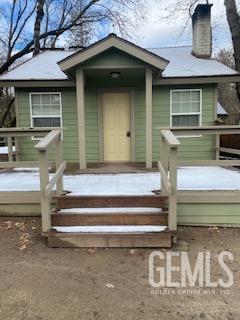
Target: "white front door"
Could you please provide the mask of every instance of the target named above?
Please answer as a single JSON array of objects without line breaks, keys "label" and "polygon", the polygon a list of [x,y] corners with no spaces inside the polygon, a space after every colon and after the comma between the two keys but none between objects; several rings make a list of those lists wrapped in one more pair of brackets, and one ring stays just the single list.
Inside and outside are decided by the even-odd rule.
[{"label": "white front door", "polygon": [[131,123],[130,114],[131,116],[130,107],[130,97],[129,93],[120,92],[122,93],[103,93],[103,125],[104,161],[122,162],[126,162],[131,160],[131,140],[130,135]]}]

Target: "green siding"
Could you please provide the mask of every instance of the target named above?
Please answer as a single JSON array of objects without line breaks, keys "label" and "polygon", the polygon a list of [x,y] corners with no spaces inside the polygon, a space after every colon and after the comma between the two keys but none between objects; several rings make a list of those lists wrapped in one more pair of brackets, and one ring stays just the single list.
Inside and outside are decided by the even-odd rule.
[{"label": "green siding", "polygon": [[240,227],[240,204],[230,204],[232,203],[224,204],[210,203],[204,204],[178,204],[178,224],[181,225],[212,225],[227,226],[231,226]]},{"label": "green siding", "polygon": [[[153,160],[155,161],[159,159],[159,131],[155,129],[160,126],[168,126],[170,123],[170,90],[177,89],[202,89],[202,124],[205,126],[209,125],[213,125],[214,119],[214,110],[215,96],[214,98],[215,86],[213,85],[193,85],[187,85],[183,86],[164,86],[154,87],[153,94]],[[180,139],[182,145],[179,150],[179,158],[183,160],[188,159],[213,159],[214,155],[214,138],[209,136],[204,136],[202,137],[188,138],[184,138]]]},{"label": "green siding", "polygon": [[[86,105],[85,109],[86,131],[86,152],[87,162],[95,163],[99,161],[99,138],[98,107],[97,97],[99,88],[122,87],[134,89],[135,113],[135,132],[136,136],[135,147],[136,162],[141,162],[145,161],[145,151],[146,147],[145,142],[145,87],[143,79],[134,77],[127,79],[119,79],[115,83],[110,78],[106,80],[88,80],[85,92],[85,101]],[[54,91],[61,92],[62,98],[63,124],[64,128],[63,153],[65,160],[71,163],[78,163],[79,158],[77,121],[76,94],[74,88],[61,88],[57,90],[49,89],[17,89],[16,93],[16,97],[19,108],[18,121],[19,126],[26,127],[30,127],[30,117],[29,92]],[[159,160],[159,130],[155,129],[160,126],[169,126],[170,122],[170,89],[184,89],[201,88],[203,93],[203,125],[209,125],[213,124],[214,118],[214,97],[215,85],[206,85],[198,86],[189,85],[187,86],[154,86],[153,91],[153,161]],[[181,138],[182,145],[180,146],[179,159],[212,159],[214,156],[214,138],[209,136],[192,138]],[[21,156],[23,160],[32,160],[38,158],[34,149],[35,142],[28,138],[22,138],[21,142]]]},{"label": "green siding", "polygon": [[[62,102],[63,123],[64,129],[63,150],[63,154],[65,161],[78,163],[78,137],[77,133],[76,100],[75,88],[59,88],[58,90],[50,89],[41,89],[36,88],[32,89],[17,89],[16,93],[16,97],[18,106],[18,125],[21,127],[31,127],[30,112],[29,92],[61,92]],[[33,146],[38,142],[33,140],[30,138],[21,138],[20,142],[21,156],[22,160],[37,160],[37,154]],[[50,156],[51,159],[54,156]]]},{"label": "green siding", "polygon": [[106,52],[99,55],[99,56],[95,57],[84,64],[84,67],[101,67],[103,68],[107,66],[109,69],[109,67],[120,66],[129,66],[130,68],[136,66],[140,65],[144,65],[144,64],[141,60],[134,58],[131,56],[121,52],[120,51],[115,49],[111,49]]}]

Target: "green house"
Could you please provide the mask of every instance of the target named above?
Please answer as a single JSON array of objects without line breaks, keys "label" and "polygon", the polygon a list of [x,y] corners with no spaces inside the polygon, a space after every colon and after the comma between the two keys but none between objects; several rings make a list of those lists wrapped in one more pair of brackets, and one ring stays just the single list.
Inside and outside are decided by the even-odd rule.
[{"label": "green house", "polygon": [[[77,163],[83,170],[89,163],[110,162],[145,162],[147,168],[151,168],[153,163],[159,159],[159,127],[190,126],[212,126],[217,117],[218,83],[240,81],[240,74],[211,58],[211,42],[210,5],[198,5],[193,18],[193,47],[183,47],[144,49],[113,34],[87,48],[78,51],[66,50],[47,50],[18,66],[0,77],[0,85],[15,87],[17,127],[63,127],[63,147],[64,159],[69,163]],[[193,159],[215,159],[216,138],[196,135],[181,138],[180,158],[184,160]],[[34,150],[37,137],[20,139],[20,150],[21,160],[35,160],[37,156]]]}]

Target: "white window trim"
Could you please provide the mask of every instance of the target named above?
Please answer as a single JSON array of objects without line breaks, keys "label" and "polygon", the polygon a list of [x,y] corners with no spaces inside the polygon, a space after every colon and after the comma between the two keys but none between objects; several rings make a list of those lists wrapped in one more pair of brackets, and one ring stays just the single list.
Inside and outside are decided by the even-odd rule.
[{"label": "white window trim", "polygon": [[[39,117],[44,118],[53,118],[60,117],[60,126],[63,127],[62,107],[62,99],[61,92],[31,92],[29,93],[29,97],[30,115],[30,120],[31,128],[33,128],[33,118],[35,117],[35,118]],[[53,116],[53,115],[46,116],[33,116],[32,111],[32,98],[30,97],[35,94],[59,94],[60,100],[60,115]],[[41,138],[39,138],[32,136],[32,140],[41,140]],[[62,135],[62,140],[63,138],[63,133]]]},{"label": "white window trim", "polygon": [[[202,89],[174,89],[170,90],[170,125],[172,128],[172,117],[175,115],[199,115],[199,125],[196,127],[201,127],[202,125]],[[173,113],[172,110],[172,98],[173,92],[190,92],[200,92],[200,110],[199,112],[183,113]],[[176,136],[179,138],[198,138],[203,136],[201,135],[191,135],[187,136]]]}]

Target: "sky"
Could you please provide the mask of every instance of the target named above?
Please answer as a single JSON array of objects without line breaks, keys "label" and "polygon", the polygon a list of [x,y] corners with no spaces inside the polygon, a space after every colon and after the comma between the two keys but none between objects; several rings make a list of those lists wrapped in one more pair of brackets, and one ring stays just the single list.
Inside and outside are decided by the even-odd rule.
[{"label": "sky", "polygon": [[[186,20],[186,16],[182,12],[177,19],[174,15],[171,19],[164,19],[164,15],[166,15],[165,5],[172,6],[178,0],[145,0],[147,7],[146,21],[134,29],[134,39],[129,39],[142,47],[148,48],[172,46],[184,46],[188,45],[191,46],[192,42],[191,21],[189,21],[184,33],[182,33]],[[231,38],[225,12],[224,0],[210,0],[210,3],[213,3],[212,12],[213,40],[213,46],[216,51],[222,48],[231,47]],[[9,11],[9,6],[13,0],[0,0],[0,7],[4,15],[4,9]],[[102,31],[102,37],[106,36],[108,32],[112,32],[109,28]],[[64,35],[58,42],[59,46],[66,44],[65,43]],[[21,41],[16,48],[17,49],[22,47]],[[33,19],[28,22],[31,26],[33,23]],[[240,9],[240,0],[236,0],[239,5]],[[181,0],[189,2],[190,0]],[[101,30],[99,27],[99,33]]]},{"label": "sky", "polygon": [[[170,22],[163,18],[165,13],[164,8],[164,3],[170,3],[175,1],[173,0],[150,0],[151,6],[149,6],[149,11],[147,21],[136,29],[136,39],[139,44],[146,48],[172,46],[187,45],[192,45],[191,21],[190,20],[184,33],[182,34],[183,27],[186,21],[185,16],[182,14],[177,20],[174,16]],[[223,0],[212,0],[209,2],[213,3],[212,12],[213,40],[213,47],[217,50],[222,48],[231,46],[231,37],[226,17],[225,9]]]}]

